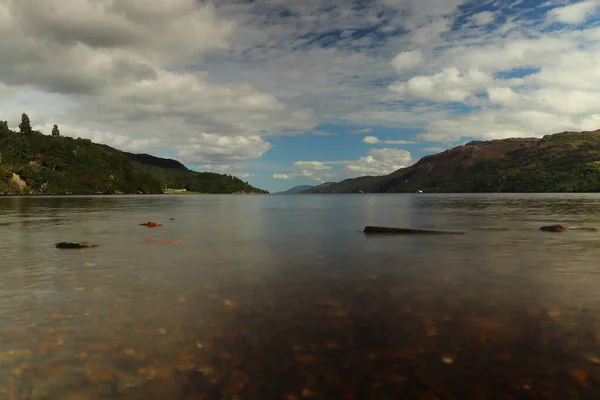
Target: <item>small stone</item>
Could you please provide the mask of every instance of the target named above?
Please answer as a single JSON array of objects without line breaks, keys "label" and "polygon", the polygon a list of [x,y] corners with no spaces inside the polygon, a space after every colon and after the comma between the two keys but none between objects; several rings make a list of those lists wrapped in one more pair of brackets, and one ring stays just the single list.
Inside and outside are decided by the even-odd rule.
[{"label": "small stone", "polygon": [[558,310],[549,310],[547,313],[548,316],[552,318],[559,317],[561,314],[562,313]]},{"label": "small stone", "polygon": [[134,349],[132,349],[128,348],[123,351],[125,355],[132,356],[134,356],[136,353]]},{"label": "small stone", "polygon": [[569,374],[574,378],[580,383],[584,383],[588,380],[588,376],[587,372],[581,369],[574,369],[569,371]]},{"label": "small stone", "polygon": [[451,364],[454,362],[455,358],[456,357],[452,354],[446,353],[442,356],[442,362],[444,362],[446,364]]},{"label": "small stone", "polygon": [[120,377],[117,385],[117,393],[124,393],[128,391],[133,388],[141,387],[145,384],[146,380],[145,378],[140,376],[125,375]]},{"label": "small stone", "polygon": [[600,359],[598,357],[592,356],[588,356],[587,359],[589,361],[596,364],[600,364]]}]

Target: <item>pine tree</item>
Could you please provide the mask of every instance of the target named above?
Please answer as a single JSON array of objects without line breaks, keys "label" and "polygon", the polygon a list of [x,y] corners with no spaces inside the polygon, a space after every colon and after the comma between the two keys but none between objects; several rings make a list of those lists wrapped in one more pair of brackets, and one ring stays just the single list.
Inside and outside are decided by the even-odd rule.
[{"label": "pine tree", "polygon": [[53,137],[57,137],[60,136],[60,132],[58,126],[55,124],[53,127],[52,131],[52,135]]},{"label": "pine tree", "polygon": [[23,113],[22,115],[22,119],[21,124],[19,124],[20,133],[23,134],[31,134],[32,132],[31,123],[30,125],[30,120],[27,114]]}]

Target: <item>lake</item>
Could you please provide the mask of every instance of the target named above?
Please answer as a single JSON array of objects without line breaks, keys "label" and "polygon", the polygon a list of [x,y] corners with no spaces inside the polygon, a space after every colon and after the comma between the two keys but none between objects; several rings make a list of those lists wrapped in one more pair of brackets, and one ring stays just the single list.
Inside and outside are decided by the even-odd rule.
[{"label": "lake", "polygon": [[[224,399],[595,399],[600,398],[600,233],[583,232],[548,233],[537,230],[545,224],[600,227],[600,194],[364,195],[217,196],[205,195],[0,198],[0,399],[171,399],[175,400]],[[366,236],[361,232],[365,225],[456,230],[466,232],[460,236]],[[60,251],[53,244],[62,241],[92,241],[98,248]],[[164,225],[151,229],[139,224],[151,220]]]}]

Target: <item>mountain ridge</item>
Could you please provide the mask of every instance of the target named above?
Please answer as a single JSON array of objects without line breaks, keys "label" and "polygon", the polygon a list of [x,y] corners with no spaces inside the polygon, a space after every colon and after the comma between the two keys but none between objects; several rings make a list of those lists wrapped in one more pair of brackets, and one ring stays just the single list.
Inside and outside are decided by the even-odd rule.
[{"label": "mountain ridge", "polygon": [[421,190],[428,192],[583,192],[600,191],[600,130],[577,132],[566,131],[537,138],[511,138],[486,141],[472,141],[436,154],[424,156],[417,163],[382,176],[367,176],[348,179],[337,183],[316,186],[304,193],[356,193],[361,191],[367,193],[406,193]]}]

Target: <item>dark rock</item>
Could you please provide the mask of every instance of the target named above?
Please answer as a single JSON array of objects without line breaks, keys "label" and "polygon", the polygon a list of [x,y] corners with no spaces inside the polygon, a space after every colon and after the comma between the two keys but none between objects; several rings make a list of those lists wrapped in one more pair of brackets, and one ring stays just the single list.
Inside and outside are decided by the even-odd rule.
[{"label": "dark rock", "polygon": [[449,234],[462,235],[465,233],[463,232],[444,231],[434,230],[410,229],[400,228],[381,227],[375,226],[366,226],[363,232],[369,234],[425,234],[430,235]]},{"label": "dark rock", "polygon": [[538,229],[542,230],[540,231],[551,232],[565,232],[569,230],[566,226],[561,225],[557,224],[557,225],[544,226]]},{"label": "dark rock", "polygon": [[95,244],[90,243],[86,242],[61,242],[55,244],[56,248],[63,249],[74,249],[93,248],[98,246]]}]

